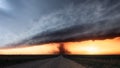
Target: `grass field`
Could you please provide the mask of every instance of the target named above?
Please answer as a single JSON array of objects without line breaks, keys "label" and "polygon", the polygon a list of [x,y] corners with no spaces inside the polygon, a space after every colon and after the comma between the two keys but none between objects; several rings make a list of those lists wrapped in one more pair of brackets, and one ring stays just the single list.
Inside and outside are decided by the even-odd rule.
[{"label": "grass field", "polygon": [[118,55],[67,55],[63,56],[74,61],[78,63],[83,65],[84,66],[88,68],[120,68],[120,56]]},{"label": "grass field", "polygon": [[46,59],[51,58],[57,57],[59,55],[1,55],[0,58],[0,68],[3,67],[9,66],[17,64],[24,63],[31,61],[42,60]]},{"label": "grass field", "polygon": [[[120,55],[63,55],[63,57],[74,61],[77,62],[77,63],[82,65],[86,67],[87,68],[120,68]],[[0,56],[0,67],[4,67],[13,65],[18,64],[25,63],[30,61],[43,60],[45,59],[58,57],[60,55],[2,55],[4,56]]]}]

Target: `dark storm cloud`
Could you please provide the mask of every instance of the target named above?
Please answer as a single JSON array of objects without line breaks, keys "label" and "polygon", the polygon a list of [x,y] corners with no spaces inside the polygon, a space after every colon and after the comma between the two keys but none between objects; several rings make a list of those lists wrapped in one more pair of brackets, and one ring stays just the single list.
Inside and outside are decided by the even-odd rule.
[{"label": "dark storm cloud", "polygon": [[28,39],[29,40],[24,40],[24,43],[27,44],[34,44],[50,42],[72,41],[77,40],[94,39],[98,39],[109,38],[113,37],[118,36],[120,35],[120,2],[119,4],[118,0],[115,1],[111,0],[97,0],[89,1],[91,0],[86,0],[86,1],[76,5],[77,4],[72,3],[68,5],[64,8],[62,9],[47,15],[40,18],[38,23],[37,23],[32,27],[36,27],[29,31],[37,34],[35,36]]},{"label": "dark storm cloud", "polygon": [[[0,46],[5,46],[7,44],[13,43],[15,42],[16,43],[21,40],[25,39],[29,37],[31,37],[31,35],[35,35],[36,33],[33,32],[32,33],[32,29],[36,28],[34,29],[36,30],[33,31],[37,31],[37,33],[40,33],[43,31],[41,30],[43,29],[36,29],[37,24],[34,23],[38,22],[39,18],[40,18],[44,15],[51,14],[49,13],[54,12],[58,10],[59,9],[64,7],[64,5],[69,4],[70,0],[28,0],[30,1],[26,0],[0,0]],[[45,25],[41,25],[44,23],[42,22],[38,24],[43,26]],[[41,27],[40,25],[39,27]]]}]

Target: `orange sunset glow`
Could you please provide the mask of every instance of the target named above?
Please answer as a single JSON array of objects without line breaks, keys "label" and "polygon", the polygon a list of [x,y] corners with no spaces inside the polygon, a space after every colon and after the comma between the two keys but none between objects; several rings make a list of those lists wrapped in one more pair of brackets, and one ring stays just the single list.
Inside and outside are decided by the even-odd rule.
[{"label": "orange sunset glow", "polygon": [[58,45],[59,44],[52,43],[50,44],[36,45],[27,47],[23,47],[11,48],[4,49],[0,49],[0,54],[3,55],[12,55],[10,54],[15,55],[17,54],[18,55],[24,54],[22,55],[27,55],[31,54],[29,55],[33,54],[31,55],[42,54],[47,54],[45,55],[49,54],[47,55],[52,54],[57,54],[59,52]]},{"label": "orange sunset glow", "polygon": [[110,39],[100,40],[96,40],[92,41],[94,40],[90,40],[79,42],[73,42],[75,43],[71,42],[64,43],[65,47],[65,48],[69,53],[70,54],[75,54],[90,55],[114,55],[112,54],[116,55],[114,54],[120,54],[120,37],[116,37],[118,38]]},{"label": "orange sunset glow", "polygon": [[[76,54],[79,55],[116,55],[120,54],[120,37],[117,37],[112,39],[98,40],[89,40],[77,42],[63,42],[62,49],[64,50],[65,54],[72,55]],[[62,51],[59,47],[61,46],[60,43],[50,43],[48,44],[36,45],[32,46],[26,45],[26,47],[9,48],[3,48],[5,49],[1,48],[0,51],[0,55],[17,55],[15,54],[20,55],[36,55],[40,54],[45,55],[51,55],[49,54],[53,55],[58,54],[60,53],[60,49]]]}]

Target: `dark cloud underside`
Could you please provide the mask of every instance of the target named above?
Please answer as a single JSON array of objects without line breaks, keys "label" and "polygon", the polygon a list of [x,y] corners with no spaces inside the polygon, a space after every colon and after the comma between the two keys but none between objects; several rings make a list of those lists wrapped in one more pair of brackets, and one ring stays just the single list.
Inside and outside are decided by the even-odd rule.
[{"label": "dark cloud underside", "polygon": [[38,23],[37,24],[36,28],[32,29],[33,31],[35,30],[40,31],[44,31],[41,33],[36,33],[36,35],[28,39],[23,41],[22,43],[27,44],[37,44],[49,42],[56,42],[73,41],[83,40],[92,39],[99,39],[112,38],[118,36],[120,36],[120,1],[118,0],[87,0],[83,2],[78,4],[70,3],[72,4],[67,5],[62,9],[47,15],[40,18]]}]

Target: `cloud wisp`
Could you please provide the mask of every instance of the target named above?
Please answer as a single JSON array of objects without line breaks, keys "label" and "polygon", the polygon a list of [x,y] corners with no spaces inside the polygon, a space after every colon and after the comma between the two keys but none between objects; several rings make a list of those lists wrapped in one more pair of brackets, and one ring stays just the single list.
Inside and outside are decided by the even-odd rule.
[{"label": "cloud wisp", "polygon": [[[38,22],[33,22],[33,26],[27,31],[18,36],[22,38],[22,36],[26,39],[19,43],[26,44],[37,44],[49,42],[56,42],[67,41],[67,40],[71,41],[75,40],[92,39],[106,38],[110,37],[109,38],[113,37],[118,36],[120,35],[120,22],[119,24],[120,18],[120,9],[119,11],[120,3],[118,1],[102,0],[104,1],[98,0],[90,1],[88,0],[84,0],[86,1],[78,4],[76,4],[72,3],[59,10],[53,12],[49,14],[41,16]],[[23,36],[24,35],[26,36]]]},{"label": "cloud wisp", "polygon": [[86,2],[78,4],[79,5],[71,4],[60,10],[56,12],[54,12],[45,16],[41,17],[38,22],[34,25],[35,29],[34,27],[30,32],[36,33],[36,36],[32,37],[28,40],[27,41],[26,43],[31,44],[35,44],[45,42],[57,42],[71,40],[76,40],[93,39],[98,39],[111,38],[120,35],[120,22],[119,24],[120,19],[120,15],[119,11],[120,3],[116,2],[108,1],[86,1]]}]

